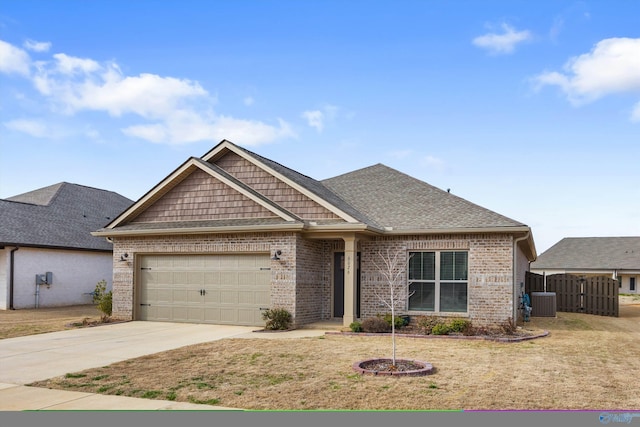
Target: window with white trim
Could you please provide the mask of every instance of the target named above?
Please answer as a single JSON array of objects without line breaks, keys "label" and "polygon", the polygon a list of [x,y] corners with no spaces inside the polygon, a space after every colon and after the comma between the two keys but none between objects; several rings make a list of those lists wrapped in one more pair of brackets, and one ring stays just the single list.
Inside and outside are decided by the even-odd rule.
[{"label": "window with white trim", "polygon": [[458,312],[467,312],[468,266],[468,252],[458,251],[439,251],[435,252],[410,252],[409,268],[408,275],[410,295],[408,305],[409,311]]}]

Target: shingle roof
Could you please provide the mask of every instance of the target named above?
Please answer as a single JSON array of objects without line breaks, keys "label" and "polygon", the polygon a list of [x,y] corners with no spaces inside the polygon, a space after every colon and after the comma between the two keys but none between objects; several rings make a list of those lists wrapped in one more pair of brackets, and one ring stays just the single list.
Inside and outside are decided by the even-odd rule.
[{"label": "shingle roof", "polygon": [[5,199],[0,199],[0,245],[16,245],[40,247],[51,247],[96,250],[112,250],[112,245],[102,237],[94,237],[90,233],[108,223],[113,218],[117,216],[134,202],[114,192],[63,182],[57,184]]},{"label": "shingle roof", "polygon": [[374,221],[378,227],[391,227],[395,230],[403,229],[412,230],[428,230],[463,228],[521,227],[526,225],[477,205],[382,164],[375,165],[322,181],[323,184],[364,215]]},{"label": "shingle roof", "polygon": [[269,159],[261,156],[251,151],[241,147],[235,146],[238,148],[287,178],[308,190],[359,221],[366,224],[374,225],[373,221],[364,214],[356,209],[332,190],[326,187],[323,183]]},{"label": "shingle roof", "polygon": [[585,237],[581,238],[564,238],[540,255],[531,265],[531,269],[582,269],[587,270],[610,269],[628,269],[635,270],[640,269],[640,237]]}]

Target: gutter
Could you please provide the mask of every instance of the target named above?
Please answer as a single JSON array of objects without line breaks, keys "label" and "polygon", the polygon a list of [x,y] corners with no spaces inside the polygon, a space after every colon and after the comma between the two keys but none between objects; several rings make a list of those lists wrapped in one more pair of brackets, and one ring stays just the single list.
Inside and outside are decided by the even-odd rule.
[{"label": "gutter", "polygon": [[[518,296],[516,282],[517,284],[517,275],[516,256],[519,242],[530,238],[532,232],[527,231],[525,235],[521,237],[514,239],[513,243],[512,262],[513,284],[513,296],[514,300],[513,309],[513,321],[514,325],[516,324],[518,319],[517,314],[518,306],[516,303]],[[524,292],[524,283],[521,284],[522,292]]]},{"label": "gutter", "polygon": [[15,310],[13,305],[14,287],[14,273],[15,257],[14,253],[20,248],[17,246],[10,251],[10,270],[9,293],[9,310]]},{"label": "gutter", "polygon": [[111,229],[91,232],[90,234],[94,236],[105,237],[130,236],[160,235],[171,234],[215,234],[239,232],[255,232],[278,231],[301,231],[305,225],[301,223],[295,223],[290,225],[276,224],[272,225],[252,226],[235,226],[213,227],[199,227],[177,228],[166,228],[134,230],[123,230]]},{"label": "gutter", "polygon": [[[513,227],[480,227],[458,228],[443,228],[421,229],[407,229],[397,228],[385,229],[384,235],[397,235],[420,234],[468,234],[491,233],[508,233],[506,234],[521,232],[529,233],[531,229],[527,226],[515,226]],[[528,238],[528,234],[524,237]]]}]

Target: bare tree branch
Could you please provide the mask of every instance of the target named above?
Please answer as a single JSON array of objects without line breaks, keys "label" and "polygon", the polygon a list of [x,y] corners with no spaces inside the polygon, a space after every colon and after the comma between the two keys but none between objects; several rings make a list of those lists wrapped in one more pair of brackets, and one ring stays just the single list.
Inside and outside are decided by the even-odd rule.
[{"label": "bare tree branch", "polygon": [[392,341],[393,359],[393,365],[396,365],[396,352],[395,329],[396,309],[402,309],[406,308],[408,300],[413,293],[409,291],[409,284],[406,276],[411,255],[405,258],[406,250],[401,250],[393,251],[388,247],[385,253],[378,251],[377,258],[372,259],[372,264],[382,277],[386,285],[384,293],[374,290],[374,294],[391,312]]}]

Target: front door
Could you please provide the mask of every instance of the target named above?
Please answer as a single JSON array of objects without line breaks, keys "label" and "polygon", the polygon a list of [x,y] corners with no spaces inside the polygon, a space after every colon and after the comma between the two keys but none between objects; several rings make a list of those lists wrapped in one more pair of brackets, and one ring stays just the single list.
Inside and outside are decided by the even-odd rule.
[{"label": "front door", "polygon": [[[334,255],[334,280],[333,317],[342,317],[344,313],[344,252],[336,252]],[[356,317],[360,318],[360,301],[361,297],[360,280],[360,253],[357,254],[356,287],[357,296],[356,299]]]}]

